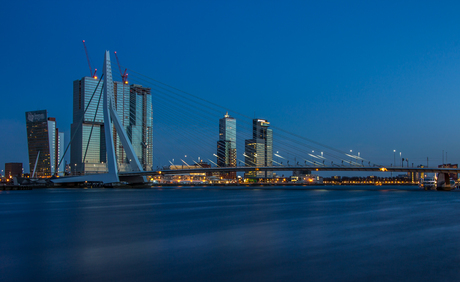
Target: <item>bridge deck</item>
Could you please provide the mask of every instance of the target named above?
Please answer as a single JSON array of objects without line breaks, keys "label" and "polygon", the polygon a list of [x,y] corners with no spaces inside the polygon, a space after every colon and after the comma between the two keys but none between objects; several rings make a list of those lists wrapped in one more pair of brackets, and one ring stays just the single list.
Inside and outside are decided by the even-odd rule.
[{"label": "bridge deck", "polygon": [[281,166],[259,167],[249,167],[246,166],[242,167],[217,167],[205,168],[187,169],[165,170],[125,172],[119,172],[119,176],[149,175],[172,174],[197,173],[218,172],[238,172],[261,171],[313,171],[311,172],[320,171],[352,171],[375,172],[408,172],[431,173],[460,173],[460,169],[448,168],[422,168],[400,167],[379,167],[341,166],[321,166],[323,167],[315,166]]}]

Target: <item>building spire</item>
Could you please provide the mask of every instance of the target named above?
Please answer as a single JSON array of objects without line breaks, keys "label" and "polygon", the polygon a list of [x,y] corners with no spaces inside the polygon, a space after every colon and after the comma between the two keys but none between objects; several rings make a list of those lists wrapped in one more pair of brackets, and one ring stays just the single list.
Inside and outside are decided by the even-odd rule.
[{"label": "building spire", "polygon": [[229,118],[230,116],[228,114],[228,110],[225,115],[225,118]]}]

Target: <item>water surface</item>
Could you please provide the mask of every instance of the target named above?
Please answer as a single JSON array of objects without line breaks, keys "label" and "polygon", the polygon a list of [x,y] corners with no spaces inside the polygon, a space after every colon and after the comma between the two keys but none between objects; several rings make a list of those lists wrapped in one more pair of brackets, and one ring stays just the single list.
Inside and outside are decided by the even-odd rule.
[{"label": "water surface", "polygon": [[390,281],[457,281],[460,277],[460,192],[421,191],[415,188],[383,187],[340,187],[332,190],[321,187],[304,189],[294,188],[287,190],[270,187],[266,189],[196,188],[139,189],[40,189],[29,191],[0,191],[0,281],[261,281]]}]

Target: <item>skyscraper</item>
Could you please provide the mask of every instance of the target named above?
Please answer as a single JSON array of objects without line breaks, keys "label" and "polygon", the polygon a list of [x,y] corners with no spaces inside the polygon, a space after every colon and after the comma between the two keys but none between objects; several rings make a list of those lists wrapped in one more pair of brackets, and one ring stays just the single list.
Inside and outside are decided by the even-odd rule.
[{"label": "skyscraper", "polygon": [[153,163],[153,126],[152,105],[151,88],[142,87],[141,85],[133,84],[130,87],[130,104],[129,123],[127,133],[136,154],[144,170],[151,170]]},{"label": "skyscraper", "polygon": [[62,156],[63,150],[59,148],[59,145],[64,143],[63,133],[60,134],[56,126],[56,119],[47,117],[47,110],[41,110],[37,111],[26,112],[26,121],[29,157],[29,166],[31,174],[33,174],[35,169],[36,175],[31,175],[41,177],[50,176],[64,170],[59,170],[62,166],[58,166]]},{"label": "skyscraper", "polygon": [[102,82],[92,77],[84,77],[80,80],[73,81],[73,122],[71,126],[71,169],[72,173],[102,172],[106,170],[106,155],[104,129],[102,94],[103,86]]},{"label": "skyscraper", "polygon": [[[236,119],[229,116],[227,112],[224,118],[219,119],[219,140],[217,143],[217,162],[218,166],[223,167],[236,167]],[[231,172],[229,173],[223,173],[222,176],[228,179],[236,179],[236,172]]]},{"label": "skyscraper", "polygon": [[[114,81],[114,95],[116,110],[123,127],[126,132],[128,131],[130,111],[130,86],[121,82]],[[122,145],[121,141],[115,128],[113,128],[114,136],[114,145],[117,162],[119,171],[125,171],[129,170],[129,161],[127,158],[126,153]]]},{"label": "skyscraper", "polygon": [[[269,129],[269,121],[262,119],[253,119],[253,138],[245,140],[245,160],[246,166],[272,166],[273,161],[273,136],[272,129]],[[260,178],[271,178],[273,173],[272,171],[251,171],[247,173],[247,177]]]},{"label": "skyscraper", "polygon": [[[73,102],[73,115],[72,134],[73,138],[71,146],[71,171],[79,173],[97,173],[106,171],[106,150],[102,99],[100,99],[103,87],[103,83],[98,84],[98,80],[91,77],[84,77],[80,80],[74,81]],[[150,88],[145,88],[139,85],[133,85],[129,86],[121,82],[113,82],[114,88],[114,100],[117,113],[123,126],[144,169],[151,170],[153,162],[152,111]],[[113,128],[114,136],[114,146],[119,172],[128,170],[130,161],[127,157],[115,128]]]},{"label": "skyscraper", "polygon": [[63,155],[65,151],[64,134],[63,132],[58,132],[57,152],[57,160],[58,172],[60,175],[64,175],[65,173],[65,167],[66,163],[63,159]]}]

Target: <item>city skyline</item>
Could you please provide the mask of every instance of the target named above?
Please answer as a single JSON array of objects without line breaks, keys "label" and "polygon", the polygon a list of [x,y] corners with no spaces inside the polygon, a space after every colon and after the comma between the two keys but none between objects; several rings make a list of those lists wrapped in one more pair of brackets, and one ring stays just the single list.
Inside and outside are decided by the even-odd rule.
[{"label": "city skyline", "polygon": [[[249,105],[258,104],[255,114],[293,132],[300,132],[309,138],[345,151],[359,152],[368,159],[387,164],[393,163],[393,149],[417,164],[425,164],[427,156],[433,164],[440,164],[446,151],[450,162],[458,162],[460,154],[456,148],[456,128],[443,127],[440,118],[445,115],[456,124],[455,112],[442,101],[455,101],[459,90],[459,38],[455,31],[459,24],[453,13],[458,6],[457,2],[432,5],[428,2],[347,3],[331,2],[318,4],[300,3],[258,5],[237,3],[233,7],[220,3],[182,3],[178,6],[164,3],[133,5],[125,8],[134,11],[141,7],[157,16],[147,22],[138,16],[120,30],[103,33],[85,23],[63,16],[69,7],[65,4],[55,6],[45,2],[39,5],[46,13],[39,18],[33,11],[38,4],[26,2],[26,7],[13,3],[6,3],[5,11],[24,9],[17,20],[7,13],[2,18],[9,44],[0,47],[8,54],[2,75],[8,82],[4,89],[10,99],[1,104],[3,137],[0,144],[0,159],[4,162],[28,162],[24,112],[42,109],[52,111],[69,141],[70,135],[72,89],[68,82],[88,74],[88,67],[81,40],[86,39],[91,61],[101,74],[102,50],[117,51],[123,65],[210,101],[252,116],[254,109]],[[147,49],[144,45],[133,46],[118,38],[115,34],[130,30],[135,34],[154,34],[157,42]],[[79,7],[74,11],[90,18],[106,6],[95,4],[92,11],[84,11]],[[25,64],[29,67],[26,76],[18,75]],[[162,9],[175,15],[169,19],[161,14]],[[202,17],[194,22],[196,12]],[[51,75],[54,84],[47,84]]]}]

